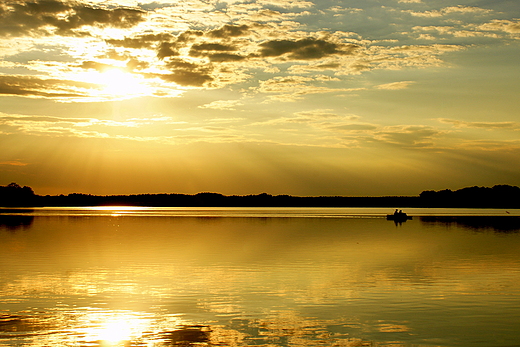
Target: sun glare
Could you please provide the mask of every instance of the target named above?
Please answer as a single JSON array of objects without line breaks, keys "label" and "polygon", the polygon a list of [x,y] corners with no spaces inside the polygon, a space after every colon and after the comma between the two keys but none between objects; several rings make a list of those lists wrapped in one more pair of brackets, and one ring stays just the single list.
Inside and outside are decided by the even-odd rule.
[{"label": "sun glare", "polygon": [[141,94],[145,92],[146,88],[133,74],[124,72],[118,69],[112,69],[104,72],[100,74],[100,83],[106,87],[102,90],[105,92],[112,95],[128,95]]},{"label": "sun glare", "polygon": [[105,342],[105,344],[113,345],[121,343],[121,342],[130,340],[132,336],[132,328],[129,322],[122,320],[111,322],[107,323],[97,332],[99,340]]},{"label": "sun glare", "polygon": [[89,320],[91,328],[81,329],[77,330],[81,334],[85,334],[86,341],[97,341],[100,346],[127,346],[129,341],[140,338],[144,332],[150,329],[149,320],[130,314],[101,314],[103,313],[95,314],[95,313],[85,317]]},{"label": "sun glare", "polygon": [[76,76],[77,79],[86,82],[96,84],[101,86],[101,88],[97,94],[102,97],[115,98],[128,98],[146,95],[150,93],[150,89],[139,76],[116,68],[101,71],[91,71],[82,73]]},{"label": "sun glare", "polygon": [[108,214],[114,217],[133,214],[137,212],[145,212],[149,207],[135,206],[95,206],[87,208],[92,211],[96,214]]},{"label": "sun glare", "polygon": [[88,208],[92,210],[109,211],[135,211],[144,210],[148,209],[148,207],[138,206],[119,206],[115,205],[115,206],[110,205],[108,206],[96,206],[90,207]]}]

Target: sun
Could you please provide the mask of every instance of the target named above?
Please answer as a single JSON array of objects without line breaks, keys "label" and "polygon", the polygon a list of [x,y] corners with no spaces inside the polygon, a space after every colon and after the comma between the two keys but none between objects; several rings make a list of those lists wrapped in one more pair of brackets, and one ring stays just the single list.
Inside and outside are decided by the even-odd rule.
[{"label": "sun", "polygon": [[137,77],[133,74],[125,72],[119,69],[111,69],[100,73],[99,79],[99,83],[104,86],[103,91],[108,94],[116,96],[121,95],[134,95],[143,94],[147,89]]},{"label": "sun", "polygon": [[148,90],[147,86],[134,74],[130,73],[114,68],[101,72],[98,77],[98,83],[103,86],[100,92],[116,98],[121,97],[125,98],[130,97],[135,97],[145,95],[147,94]]},{"label": "sun", "polygon": [[78,80],[96,85],[100,87],[91,90],[91,95],[106,99],[125,99],[148,95],[151,93],[150,88],[145,82],[144,78],[138,75],[119,68],[111,68],[101,71],[92,71],[84,72],[75,76],[77,81]]}]

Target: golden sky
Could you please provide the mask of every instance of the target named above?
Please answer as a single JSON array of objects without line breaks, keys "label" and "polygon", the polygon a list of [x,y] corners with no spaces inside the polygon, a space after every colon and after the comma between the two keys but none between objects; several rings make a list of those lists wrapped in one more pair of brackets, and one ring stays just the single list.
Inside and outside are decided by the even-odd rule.
[{"label": "golden sky", "polygon": [[218,192],[223,194],[360,195],[418,195],[422,190],[503,184],[520,185],[520,122],[518,110],[520,87],[520,4],[515,0],[344,0],[301,1],[297,0],[174,0],[111,1],[5,0],[0,3],[0,185],[12,182],[33,187],[37,194],[65,194],[76,192],[95,194],[172,193]]}]

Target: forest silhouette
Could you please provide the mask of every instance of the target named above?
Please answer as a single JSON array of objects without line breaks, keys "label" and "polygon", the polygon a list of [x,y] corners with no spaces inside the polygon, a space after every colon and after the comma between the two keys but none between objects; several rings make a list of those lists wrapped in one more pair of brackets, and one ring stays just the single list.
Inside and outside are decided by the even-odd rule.
[{"label": "forest silhouette", "polygon": [[217,193],[205,192],[192,195],[171,193],[120,195],[95,195],[79,193],[73,193],[66,195],[38,195],[28,186],[21,186],[14,182],[4,186],[0,186],[0,206],[7,207],[56,207],[120,205],[160,207],[390,207],[399,206],[403,208],[410,207],[438,207],[497,208],[520,208],[520,188],[516,186],[504,185],[496,185],[492,187],[480,187],[476,186],[464,188],[453,191],[448,189],[436,191],[432,190],[423,191],[417,196],[387,196],[373,197],[327,196],[308,196],[272,195],[265,193],[254,195],[225,195]]}]

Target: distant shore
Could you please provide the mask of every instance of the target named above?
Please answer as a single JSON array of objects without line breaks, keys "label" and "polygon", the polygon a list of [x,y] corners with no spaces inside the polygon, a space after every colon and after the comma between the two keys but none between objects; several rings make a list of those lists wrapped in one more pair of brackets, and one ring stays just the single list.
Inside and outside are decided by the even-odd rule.
[{"label": "distant shore", "polygon": [[0,207],[58,207],[118,205],[161,207],[377,207],[410,208],[414,207],[429,208],[439,207],[454,208],[520,208],[520,187],[505,185],[496,185],[490,188],[486,187],[470,187],[457,190],[425,191],[416,196],[349,197],[345,196],[322,196],[306,197],[286,195],[272,195],[265,193],[254,195],[227,195],[205,192],[192,195],[184,194],[165,194],[105,195],[107,196],[76,193],[65,195],[36,195],[31,188],[26,186],[22,187],[15,183],[0,187]]}]

